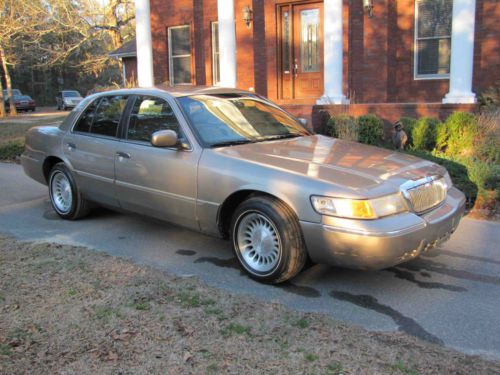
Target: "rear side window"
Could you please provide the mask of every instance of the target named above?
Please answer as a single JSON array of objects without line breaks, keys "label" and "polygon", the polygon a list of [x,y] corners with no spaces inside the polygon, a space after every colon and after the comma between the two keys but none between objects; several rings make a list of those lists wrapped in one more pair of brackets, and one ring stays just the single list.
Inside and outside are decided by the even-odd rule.
[{"label": "rear side window", "polygon": [[73,129],[73,131],[89,133],[93,122],[97,105],[100,99],[98,98],[93,101],[85,110],[77,122]]},{"label": "rear side window", "polygon": [[135,101],[130,118],[127,134],[127,140],[150,142],[152,134],[157,131],[164,130],[173,130],[181,136],[179,133],[180,130],[178,121],[170,105],[163,99],[146,96],[138,96]]},{"label": "rear side window", "polygon": [[74,131],[82,132],[105,136],[116,137],[119,123],[127,101],[128,97],[120,95],[116,96],[102,97],[97,99],[89,105],[80,118],[75,126]]}]

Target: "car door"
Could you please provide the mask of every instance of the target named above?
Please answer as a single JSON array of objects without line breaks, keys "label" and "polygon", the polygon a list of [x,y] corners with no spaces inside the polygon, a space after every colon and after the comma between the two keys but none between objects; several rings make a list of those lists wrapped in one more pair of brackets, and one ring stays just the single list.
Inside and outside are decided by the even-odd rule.
[{"label": "car door", "polygon": [[[135,96],[133,101],[123,134],[123,139],[120,143],[115,162],[116,190],[120,205],[125,209],[155,217],[185,226],[199,229],[196,219],[197,165],[202,150],[196,145],[187,141],[185,124],[181,127],[180,112],[174,113],[174,106],[167,99],[153,96]],[[151,136],[154,132],[167,129],[174,130],[186,146],[182,149],[176,147],[168,148],[153,147],[150,142]]]},{"label": "car door", "polygon": [[119,142],[117,135],[120,129],[120,122],[128,99],[125,95],[101,96],[88,105],[73,127],[71,131],[67,133],[63,140],[64,153],[73,169],[78,187],[89,199],[97,202],[114,206],[118,206],[114,188],[114,164]]}]

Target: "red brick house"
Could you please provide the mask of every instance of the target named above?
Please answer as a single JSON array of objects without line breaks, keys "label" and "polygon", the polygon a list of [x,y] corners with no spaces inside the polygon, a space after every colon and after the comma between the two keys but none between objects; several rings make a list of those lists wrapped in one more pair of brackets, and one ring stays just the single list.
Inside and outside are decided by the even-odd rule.
[{"label": "red brick house", "polygon": [[121,61],[122,69],[121,75],[122,77],[122,83],[124,87],[129,83],[133,83],[137,81],[137,63],[136,42],[135,38],[125,43],[124,44],[109,54],[110,57],[118,59]]},{"label": "red brick house", "polygon": [[432,115],[441,117],[458,108],[468,110],[474,108],[479,92],[498,83],[500,79],[500,2],[495,0],[196,0],[136,0],[139,84],[144,86],[167,82],[171,85],[219,85],[236,87],[260,93],[281,104],[294,114],[311,118],[318,125],[322,111],[358,114],[375,112],[388,121],[393,121],[403,115]]}]

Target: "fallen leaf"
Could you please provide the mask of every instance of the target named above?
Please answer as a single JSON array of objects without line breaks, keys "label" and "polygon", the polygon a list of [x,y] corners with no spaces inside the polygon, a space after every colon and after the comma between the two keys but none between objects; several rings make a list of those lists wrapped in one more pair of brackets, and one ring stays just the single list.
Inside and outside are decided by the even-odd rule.
[{"label": "fallen leaf", "polygon": [[184,362],[188,362],[193,357],[191,353],[187,351],[184,353],[183,360]]}]

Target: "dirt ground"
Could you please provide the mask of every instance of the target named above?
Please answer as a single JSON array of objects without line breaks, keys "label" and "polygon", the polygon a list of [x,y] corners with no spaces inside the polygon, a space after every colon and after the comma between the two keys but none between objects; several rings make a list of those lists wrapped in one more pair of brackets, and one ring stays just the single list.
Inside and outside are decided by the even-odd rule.
[{"label": "dirt ground", "polygon": [[48,244],[19,242],[0,236],[0,374],[294,374],[500,374],[500,363],[487,361],[479,357],[469,356],[398,333],[376,333],[335,321],[321,315],[301,313],[289,310],[279,304],[265,304],[253,299],[235,295],[209,287],[192,278],[178,278],[148,267],[134,264],[127,260],[76,247]]}]

